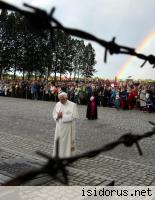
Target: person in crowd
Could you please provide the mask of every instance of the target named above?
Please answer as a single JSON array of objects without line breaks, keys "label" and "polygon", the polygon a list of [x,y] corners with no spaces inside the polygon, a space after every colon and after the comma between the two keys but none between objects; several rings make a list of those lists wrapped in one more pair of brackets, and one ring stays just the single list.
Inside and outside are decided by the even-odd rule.
[{"label": "person in crowd", "polygon": [[92,94],[92,87],[90,82],[85,88],[85,92],[87,97],[87,103],[88,103],[90,98]]},{"label": "person in crowd", "polygon": [[36,81],[34,81],[31,86],[31,89],[32,99],[37,100],[38,99],[39,87],[38,82]]},{"label": "person in crowd", "polygon": [[126,87],[127,86],[122,86],[120,94],[120,106],[123,110],[128,109],[128,93]]},{"label": "person in crowd", "polygon": [[128,108],[131,109],[135,108],[136,104],[137,92],[136,88],[132,85],[131,85],[128,90]]},{"label": "person in crowd", "polygon": [[134,108],[134,95],[132,91],[132,89],[130,86],[128,89],[128,108],[129,110]]},{"label": "person in crowd", "polygon": [[141,90],[139,95],[140,99],[140,109],[141,111],[145,111],[146,109],[146,86],[143,86]]},{"label": "person in crowd", "polygon": [[68,98],[67,93],[63,92],[61,92],[58,96],[59,100],[56,104],[53,111],[53,117],[56,123],[55,134],[54,139],[54,143],[53,156],[57,155],[56,154],[56,143],[58,138],[59,140],[59,157],[69,157],[75,153],[75,147],[76,149],[75,142],[75,134],[76,130],[75,125],[75,121],[78,117],[78,113],[77,106],[76,104],[68,100]]},{"label": "person in crowd", "polygon": [[147,110],[145,111],[152,112],[155,110],[155,101],[153,97],[153,92],[152,91],[148,89],[146,92],[146,108]]},{"label": "person in crowd", "polygon": [[120,88],[117,86],[115,89],[115,99],[114,104],[116,109],[119,109],[120,107]]},{"label": "person in crowd", "polygon": [[87,106],[86,118],[87,116],[88,120],[93,120],[98,118],[97,107],[97,103],[94,96],[91,96]]},{"label": "person in crowd", "polygon": [[109,95],[108,86],[105,85],[103,90],[102,93],[102,106],[105,107],[108,105],[108,97]]},{"label": "person in crowd", "polygon": [[113,86],[111,89],[110,96],[110,101],[109,106],[114,107],[115,105],[116,94],[116,90]]}]

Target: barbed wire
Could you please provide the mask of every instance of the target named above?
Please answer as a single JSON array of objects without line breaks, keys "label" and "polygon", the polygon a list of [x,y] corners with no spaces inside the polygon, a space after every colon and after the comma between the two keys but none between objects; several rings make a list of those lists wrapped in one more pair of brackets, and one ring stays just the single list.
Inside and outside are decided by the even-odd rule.
[{"label": "barbed wire", "polygon": [[127,54],[133,56],[135,56],[140,59],[144,60],[144,61],[140,67],[142,67],[148,62],[153,66],[151,67],[155,68],[155,56],[151,54],[152,55],[147,55],[135,52],[135,48],[131,48],[126,46],[119,45],[115,42],[116,38],[115,37],[110,41],[109,42],[95,36],[87,32],[81,30],[70,28],[64,26],[56,19],[53,16],[55,9],[55,7],[52,8],[50,13],[49,15],[46,11],[27,4],[22,4],[27,8],[29,8],[33,11],[24,10],[12,5],[9,3],[4,2],[0,0],[0,8],[18,12],[25,16],[29,21],[32,26],[37,30],[44,30],[48,29],[52,31],[55,29],[60,29],[69,34],[73,36],[79,37],[83,39],[90,40],[97,43],[103,47],[105,48],[104,59],[105,64],[107,61],[107,57],[108,53],[112,55],[113,54]]},{"label": "barbed wire", "polygon": [[[140,155],[143,154],[140,146],[138,142],[143,139],[148,137],[152,137],[155,133],[155,123],[153,122],[149,122],[153,127],[152,131],[147,132],[142,135],[134,135],[131,133],[127,133],[123,135],[117,140],[106,145],[98,149],[93,150],[88,152],[67,158],[59,158],[59,140],[57,140],[56,149],[56,156],[52,157],[42,152],[37,152],[37,154],[47,159],[47,163],[39,169],[32,171],[26,173],[18,176],[6,182],[2,185],[8,186],[15,185],[20,185],[25,183],[33,179],[40,174],[46,174],[52,178],[64,184],[68,185],[69,181],[68,175],[69,173],[67,167],[71,166],[71,164],[81,159],[86,158],[90,158],[94,157],[103,152],[109,151],[113,149],[122,144],[123,144],[127,147],[131,147],[134,143],[137,148]],[[50,14],[43,10],[26,4],[24,4],[25,7],[30,8],[33,12],[24,10],[5,2],[0,1],[0,8],[19,12],[26,17],[27,17],[32,26],[37,30],[44,30],[48,29],[52,31],[55,29],[60,29],[69,34],[78,37],[96,42],[105,48],[104,62],[107,62],[107,57],[108,53],[113,54],[126,54],[130,55],[135,56],[145,61],[141,66],[142,67],[148,62],[155,67],[155,55],[148,55],[141,54],[136,52],[134,48],[118,45],[115,41],[115,37],[109,42],[108,42],[82,30],[68,28],[63,26],[58,20],[53,17],[53,14],[56,8],[52,8]]]},{"label": "barbed wire", "polygon": [[37,154],[47,159],[48,160],[46,164],[40,169],[33,171],[28,172],[24,174],[18,176],[14,178],[3,184],[3,185],[7,186],[20,185],[33,179],[38,175],[41,174],[46,174],[51,177],[51,178],[60,182],[67,185],[69,184],[69,180],[68,178],[69,172],[66,168],[72,165],[71,164],[79,160],[80,159],[86,158],[90,158],[94,157],[103,152],[109,151],[113,149],[122,144],[126,146],[126,147],[130,147],[134,145],[135,143],[138,150],[140,156],[141,155],[143,154],[142,150],[138,142],[143,139],[145,138],[152,137],[155,133],[155,123],[150,121],[149,122],[153,127],[152,131],[147,132],[141,135],[135,135],[131,133],[127,133],[123,135],[118,139],[117,140],[106,145],[100,148],[77,155],[67,158],[60,158],[59,155],[59,140],[57,140],[56,149],[56,155],[55,157],[51,157],[51,156],[41,152],[37,152]]}]

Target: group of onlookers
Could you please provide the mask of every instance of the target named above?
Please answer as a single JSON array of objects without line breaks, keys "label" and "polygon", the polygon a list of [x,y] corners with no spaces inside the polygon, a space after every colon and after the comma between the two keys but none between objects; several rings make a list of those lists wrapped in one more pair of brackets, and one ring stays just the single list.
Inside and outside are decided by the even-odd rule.
[{"label": "group of onlookers", "polygon": [[129,109],[138,108],[143,111],[148,111],[150,112],[155,110],[155,83],[141,83],[132,81],[116,82],[111,82],[107,80],[105,81],[94,81],[87,83],[75,81],[76,82],[60,82],[54,83],[51,81],[32,81],[10,80],[0,80],[0,95],[3,96],[32,99],[37,100],[58,101],[58,94],[62,91],[67,92],[69,100],[82,105],[87,105],[91,97],[93,96],[98,106],[110,107],[114,107],[118,109]]}]

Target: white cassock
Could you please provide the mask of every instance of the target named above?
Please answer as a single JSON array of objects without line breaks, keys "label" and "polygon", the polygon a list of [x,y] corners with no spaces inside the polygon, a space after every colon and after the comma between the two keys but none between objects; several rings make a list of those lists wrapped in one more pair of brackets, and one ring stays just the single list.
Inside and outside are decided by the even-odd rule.
[{"label": "white cassock", "polygon": [[[75,153],[75,149],[74,147],[74,152],[72,149],[73,145],[75,147],[75,130],[76,132],[75,123],[75,119],[78,118],[78,114],[77,105],[74,103],[68,100],[67,100],[66,104],[61,104],[63,103],[59,102],[55,105],[53,112],[53,117],[56,122],[56,126],[54,139],[54,143],[53,156],[55,156],[56,150],[56,141],[58,137],[59,139],[59,157],[63,158],[68,157],[69,157]],[[57,114],[58,112],[62,112],[64,117],[57,119]]]}]

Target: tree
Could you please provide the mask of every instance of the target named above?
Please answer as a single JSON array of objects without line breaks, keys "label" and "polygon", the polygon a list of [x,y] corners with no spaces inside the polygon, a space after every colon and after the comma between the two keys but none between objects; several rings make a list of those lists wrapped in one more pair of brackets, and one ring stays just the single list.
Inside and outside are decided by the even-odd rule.
[{"label": "tree", "polygon": [[83,64],[82,75],[86,78],[88,78],[93,76],[94,72],[96,72],[95,68],[94,70],[94,65],[96,64],[95,57],[95,51],[90,43],[87,44],[89,45],[86,45],[84,52],[84,60],[83,62],[84,66]]},{"label": "tree", "polygon": [[53,71],[56,80],[56,74],[59,73],[61,78],[62,74],[69,73],[71,77],[74,72],[74,79],[77,74],[79,79],[80,73],[87,77],[92,76],[94,71],[95,55],[94,51],[91,45],[89,44],[85,47],[83,39],[82,41],[73,38],[61,30],[46,31],[42,31],[36,32],[29,26],[28,22],[25,17],[16,12],[12,12],[9,14],[4,9],[0,14],[0,25],[1,23],[0,32],[0,77],[6,71],[13,71],[15,79],[17,70],[18,71],[23,73],[23,80],[27,72],[28,80],[34,74],[36,79],[38,75],[41,78],[44,74],[48,78]]},{"label": "tree", "polygon": [[7,33],[8,23],[7,25],[8,14],[7,10],[5,10],[3,9],[0,14],[0,78],[2,78],[3,73],[8,70],[9,70],[8,57],[9,53],[8,55],[8,37]]},{"label": "tree", "polygon": [[71,47],[72,42],[71,41],[71,37],[67,34],[62,31],[58,30],[60,31],[57,31],[56,37],[55,48],[56,62],[57,72],[59,72],[60,76],[60,81],[61,79],[62,74],[65,74],[69,69],[70,71],[72,57],[70,49]]},{"label": "tree", "polygon": [[76,75],[78,75],[78,79],[79,81],[80,72],[81,74],[83,67],[84,69],[84,53],[85,47],[84,42],[82,39],[81,41],[76,39],[77,40],[74,40],[75,55],[73,59],[74,67],[74,81],[76,77]]},{"label": "tree", "polygon": [[8,30],[7,28],[8,36],[9,47],[8,50],[9,54],[7,58],[9,62],[9,66],[11,70],[12,68],[14,75],[14,80],[16,77],[16,73],[17,71],[21,71],[21,67],[23,60],[23,34],[22,36],[21,31],[22,17],[19,13],[15,13],[13,12],[8,15]]}]

